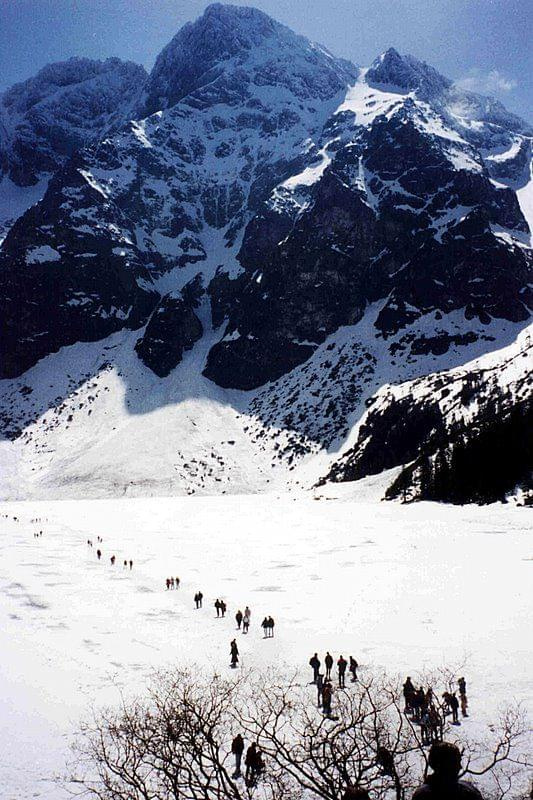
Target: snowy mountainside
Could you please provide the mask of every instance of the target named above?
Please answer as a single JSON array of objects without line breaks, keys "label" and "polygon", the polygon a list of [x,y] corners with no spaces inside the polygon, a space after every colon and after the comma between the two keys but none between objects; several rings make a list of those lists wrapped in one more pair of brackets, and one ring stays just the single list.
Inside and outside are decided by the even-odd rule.
[{"label": "snowy mountainside", "polygon": [[[44,495],[243,491],[300,481],[310,486],[351,451],[362,414],[382,386],[405,385],[416,407],[415,380],[456,369],[512,344],[529,323],[533,304],[531,127],[491,99],[463,92],[425,63],[389,49],[367,69],[359,69],[302,38],[255,9],[215,4],[176,34],[133,99],[125,92],[123,105],[132,118],[62,161],[42,200],[18,218],[0,249],[0,330],[4,344],[0,388],[4,453],[13,467],[9,494]],[[202,467],[193,464],[196,448],[202,452]]]},{"label": "snowy mountainside", "polygon": [[[148,75],[141,66],[112,57],[103,62],[81,58],[72,58],[66,61],[48,65],[34,77],[7,90],[0,96],[0,237],[24,210],[23,197],[27,208],[44,195],[47,179],[79,148],[121,127],[132,115]],[[12,203],[15,195],[19,202]]]},{"label": "snowy mountainside", "polygon": [[337,482],[355,480],[395,467],[403,468],[387,491],[387,496],[453,502],[494,502],[518,491],[533,500],[533,325],[523,331],[511,345],[455,369],[439,372],[397,385],[385,385],[370,400],[370,407],[358,424],[354,442],[332,466],[325,479]]}]

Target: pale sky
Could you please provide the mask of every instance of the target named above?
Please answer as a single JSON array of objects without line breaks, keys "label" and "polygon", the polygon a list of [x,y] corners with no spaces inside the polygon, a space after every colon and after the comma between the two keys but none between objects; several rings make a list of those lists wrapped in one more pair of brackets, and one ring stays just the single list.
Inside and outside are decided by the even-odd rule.
[{"label": "pale sky", "polygon": [[[532,120],[533,90],[531,77],[533,72],[533,2],[529,0],[258,0],[254,2],[233,0],[236,5],[255,5],[297,32],[325,45],[333,52],[360,65],[367,65],[382,51],[393,45],[400,53],[410,53],[426,61],[454,80],[460,80],[467,88],[497,97],[511,110]],[[29,77],[46,64],[76,55],[102,59],[113,56],[139,63],[150,69],[158,53],[184,23],[197,17],[209,3],[204,0],[0,0],[0,90]]]}]

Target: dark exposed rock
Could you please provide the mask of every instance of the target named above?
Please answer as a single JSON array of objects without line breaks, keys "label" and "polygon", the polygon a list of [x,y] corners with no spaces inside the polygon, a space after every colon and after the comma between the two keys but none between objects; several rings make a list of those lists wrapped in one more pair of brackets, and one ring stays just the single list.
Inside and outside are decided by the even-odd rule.
[{"label": "dark exposed rock", "polygon": [[203,333],[202,325],[193,309],[190,298],[176,297],[165,295],[152,314],[142,337],[138,341],[135,348],[140,359],[159,377],[166,377],[182,360],[183,352],[191,349],[196,341],[200,339]]}]

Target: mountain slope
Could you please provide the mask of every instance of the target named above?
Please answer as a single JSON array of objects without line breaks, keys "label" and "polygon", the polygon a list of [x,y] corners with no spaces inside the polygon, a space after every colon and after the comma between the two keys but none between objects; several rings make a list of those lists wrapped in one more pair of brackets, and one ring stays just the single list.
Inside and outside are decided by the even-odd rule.
[{"label": "mountain slope", "polygon": [[[222,474],[207,467],[202,483],[192,478],[192,423],[202,427],[202,415],[215,413],[214,431],[228,423],[247,472],[233,486],[266,488],[269,469],[275,481],[314,482],[351,446],[366,403],[383,385],[400,384],[461,366],[512,343],[529,322],[533,303],[531,128],[494,101],[461,91],[424,62],[389,49],[367,69],[359,69],[298,36],[257,10],[216,4],[174,36],[133,98],[126,91],[120,104],[133,118],[68,156],[54,176],[42,200],[22,216],[10,230],[0,252],[0,309],[6,354],[0,364],[5,449],[32,493],[76,490],[112,492],[218,491]],[[120,452],[130,453],[135,440],[152,454],[130,482]],[[155,445],[154,432],[171,429],[178,435]],[[199,447],[209,451],[207,425]],[[176,467],[175,452],[180,451],[186,468]],[[70,438],[79,423],[81,438]],[[88,398],[98,386],[100,400]]]}]

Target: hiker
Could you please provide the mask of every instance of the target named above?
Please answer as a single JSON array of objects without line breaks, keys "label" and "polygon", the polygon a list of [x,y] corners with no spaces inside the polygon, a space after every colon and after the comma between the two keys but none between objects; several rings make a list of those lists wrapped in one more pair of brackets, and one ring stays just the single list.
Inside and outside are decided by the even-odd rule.
[{"label": "hiker", "polygon": [[239,777],[241,774],[241,762],[242,756],[244,749],[244,742],[243,738],[241,734],[237,734],[233,740],[231,750],[232,753],[235,757],[235,771],[232,777]]},{"label": "hiker", "polygon": [[341,654],[337,662],[338,672],[339,688],[345,688],[345,675],[347,666],[347,662]]},{"label": "hiker", "polygon": [[370,796],[366,790],[361,788],[355,787],[348,787],[345,791],[343,795],[342,800],[370,800]]},{"label": "hiker", "polygon": [[175,580],[175,588],[178,589],[180,584],[180,580],[179,577],[176,577]]},{"label": "hiker", "polygon": [[313,683],[317,685],[317,681],[321,664],[316,651],[309,661],[309,665],[313,668]]},{"label": "hiker", "polygon": [[470,783],[458,780],[461,767],[461,754],[457,746],[448,742],[439,742],[431,745],[428,758],[428,764],[434,772],[430,775],[425,777],[423,785],[416,790],[413,796],[413,800],[439,800],[444,797],[448,800],[483,800],[482,796],[475,786]]},{"label": "hiker", "polygon": [[242,611],[238,610],[235,616],[236,621],[238,630],[241,630],[241,625],[243,620],[243,616]]},{"label": "hiker", "polygon": [[102,553],[100,549],[97,549],[97,556],[98,560],[100,560],[102,555]]},{"label": "hiker", "polygon": [[272,616],[269,616],[267,622],[268,620],[268,627],[267,629],[269,633],[270,638],[274,637],[274,630],[275,624],[274,620]]},{"label": "hiker", "polygon": [[[166,580],[166,586],[167,592],[170,588],[170,580],[168,577]],[[196,596],[195,599],[196,601]]]},{"label": "hiker", "polygon": [[131,572],[133,565],[133,560],[130,559],[129,562],[129,568]]},{"label": "hiker", "polygon": [[124,560],[123,563],[123,568],[127,568],[127,560]]},{"label": "hiker", "polygon": [[230,645],[231,665],[234,669],[238,662],[238,657],[239,653],[235,638]]},{"label": "hiker", "polygon": [[114,565],[115,563],[116,558],[113,554],[110,559],[111,565]]},{"label": "hiker", "polygon": [[468,717],[467,709],[468,705],[468,703],[467,698],[465,694],[460,694],[460,702],[461,712],[463,717]]},{"label": "hiker", "polygon": [[265,617],[262,622],[261,627],[263,628],[264,634],[264,638],[266,638],[268,634],[267,632],[268,626],[268,619],[269,618]]},{"label": "hiker", "polygon": [[224,617],[226,612],[227,608],[225,601],[220,601],[220,606],[221,616]]},{"label": "hiker", "polygon": [[410,677],[408,676],[403,686],[403,694],[405,702],[405,712],[406,714],[413,710],[413,705],[412,703],[415,692],[415,689]]},{"label": "hiker", "polygon": [[333,690],[330,681],[325,681],[322,692],[322,706],[324,714],[329,717],[331,714],[331,710],[332,698]]},{"label": "hiker", "polygon": [[249,607],[247,606],[245,607],[244,616],[249,618],[248,619],[250,622],[251,618],[251,611]]},{"label": "hiker", "polygon": [[461,677],[458,681],[459,690],[460,696],[460,701],[462,716],[467,717],[468,715],[467,710],[468,702],[466,692],[466,682],[464,677]]},{"label": "hiker", "polygon": [[437,710],[433,705],[429,709],[429,716],[430,738],[432,742],[437,742],[442,741],[443,737],[443,722]]},{"label": "hiker", "polygon": [[257,747],[257,743],[253,742],[248,748],[245,759],[246,769],[245,780],[248,785],[252,785],[256,778],[262,767],[262,761],[260,761],[260,755]]},{"label": "hiker", "polygon": [[198,591],[194,596],[195,608],[198,609],[199,607],[199,596]]},{"label": "hiker", "polygon": [[214,604],[215,610],[216,608],[217,618],[220,616],[221,604],[219,599],[217,598]]},{"label": "hiker", "polygon": [[459,725],[459,717],[458,713],[459,709],[459,702],[455,692],[450,695],[449,703],[452,713],[452,724]]},{"label": "hiker", "polygon": [[359,665],[358,664],[356,660],[356,659],[351,656],[350,657],[349,666],[349,670],[352,676],[352,682],[357,682],[357,670]]},{"label": "hiker", "polygon": [[174,579],[172,576],[170,579],[170,587],[173,591],[174,587]]},{"label": "hiker", "polygon": [[245,612],[242,622],[242,630],[243,634],[247,634],[249,629],[250,622],[250,618],[246,611]]},{"label": "hiker", "polygon": [[323,703],[324,676],[323,673],[318,673],[315,681],[317,688],[317,705],[319,708],[322,707]]},{"label": "hiker", "polygon": [[198,607],[201,608],[203,607],[203,595],[201,591],[198,594]]},{"label": "hiker", "polygon": [[325,675],[327,681],[331,678],[331,672],[333,665],[333,658],[329,652],[328,650],[325,657],[326,674]]}]

